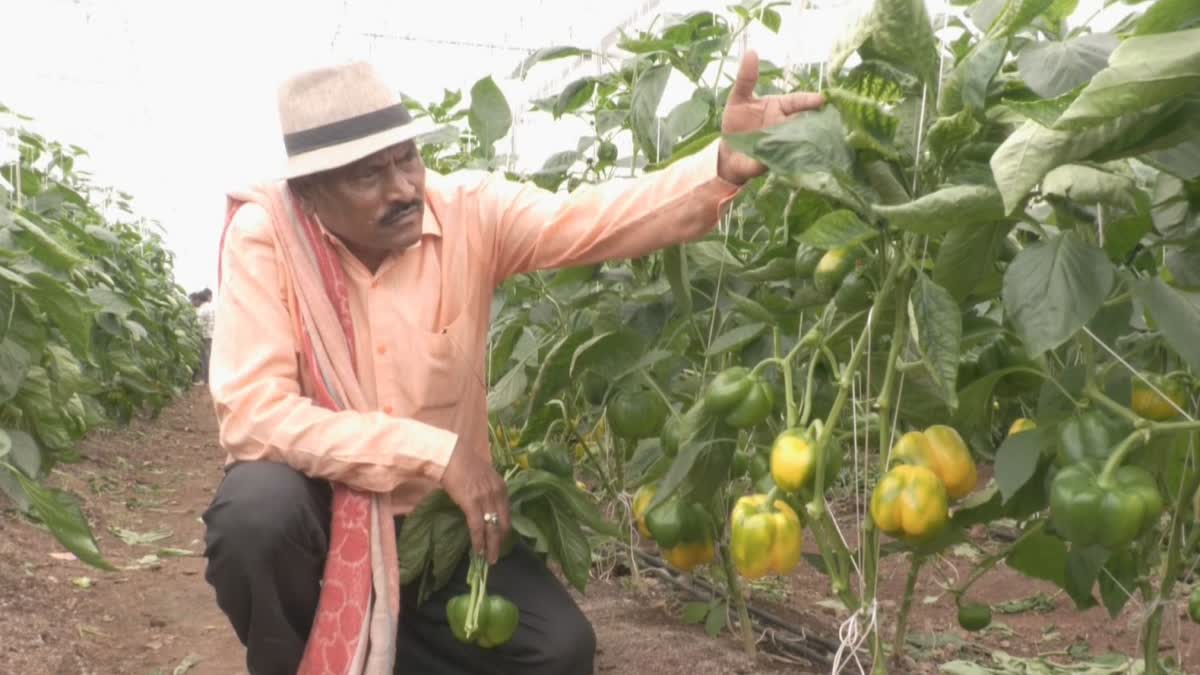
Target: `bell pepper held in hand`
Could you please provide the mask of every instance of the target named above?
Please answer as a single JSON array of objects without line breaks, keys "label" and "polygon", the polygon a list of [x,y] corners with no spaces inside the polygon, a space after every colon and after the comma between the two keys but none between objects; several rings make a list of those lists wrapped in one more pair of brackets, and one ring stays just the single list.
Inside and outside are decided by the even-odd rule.
[{"label": "bell pepper held in hand", "polygon": [[796,512],[782,500],[776,500],[773,505],[767,505],[767,494],[746,495],[737,501],[731,515],[731,553],[735,567],[743,577],[753,580],[769,574],[786,575],[798,564],[801,557],[802,529]]}]

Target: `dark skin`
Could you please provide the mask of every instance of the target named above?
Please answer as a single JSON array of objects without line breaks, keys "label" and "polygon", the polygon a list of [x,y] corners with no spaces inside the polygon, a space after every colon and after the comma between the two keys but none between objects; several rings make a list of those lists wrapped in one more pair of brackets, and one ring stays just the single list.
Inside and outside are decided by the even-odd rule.
[{"label": "dark skin", "polygon": [[[304,208],[317,216],[325,228],[334,235],[374,274],[389,256],[400,253],[420,240],[424,210],[425,167],[414,142],[408,141],[385,149],[344,167],[290,181]],[[442,475],[442,486],[466,516],[473,548],[494,564],[511,526],[506,485],[490,461],[490,453],[462,452],[456,447]],[[749,132],[774,126],[801,112],[820,108],[825,100],[818,94],[800,93],[763,97],[754,96],[758,75],[758,57],[750,50],[743,58],[723,114],[722,132],[726,134]],[[737,186],[765,172],[765,167],[748,156],[736,153],[723,140],[718,148],[718,176]],[[497,513],[500,523],[488,527],[483,521],[484,513]]]}]

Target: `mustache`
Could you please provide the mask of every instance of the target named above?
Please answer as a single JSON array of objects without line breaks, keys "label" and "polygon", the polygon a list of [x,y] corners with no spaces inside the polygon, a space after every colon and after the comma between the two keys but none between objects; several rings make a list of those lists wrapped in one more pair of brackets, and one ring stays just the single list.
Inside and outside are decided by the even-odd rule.
[{"label": "mustache", "polygon": [[416,209],[420,206],[420,202],[414,200],[410,202],[398,203],[389,208],[379,220],[381,224],[391,223],[396,221],[412,209]]}]

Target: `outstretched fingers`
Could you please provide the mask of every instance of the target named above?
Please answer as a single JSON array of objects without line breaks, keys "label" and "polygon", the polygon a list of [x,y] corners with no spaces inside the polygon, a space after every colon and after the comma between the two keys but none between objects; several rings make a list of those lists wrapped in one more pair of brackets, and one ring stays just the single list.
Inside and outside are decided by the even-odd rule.
[{"label": "outstretched fingers", "polygon": [[754,89],[758,81],[759,73],[759,60],[757,54],[752,50],[748,50],[742,57],[737,76],[729,95],[729,100],[733,102],[747,102],[754,99]]},{"label": "outstretched fingers", "polygon": [[781,113],[786,116],[790,116],[798,113],[820,108],[824,105],[825,99],[821,94],[808,92],[799,92],[780,96],[778,100]]}]

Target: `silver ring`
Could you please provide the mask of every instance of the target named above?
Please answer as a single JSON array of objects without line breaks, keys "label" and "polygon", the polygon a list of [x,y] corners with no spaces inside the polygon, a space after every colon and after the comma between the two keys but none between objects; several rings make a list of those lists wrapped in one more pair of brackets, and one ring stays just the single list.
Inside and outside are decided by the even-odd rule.
[{"label": "silver ring", "polygon": [[498,525],[499,521],[499,517],[497,513],[493,512],[488,512],[483,515],[483,520],[485,524],[490,525]]}]

